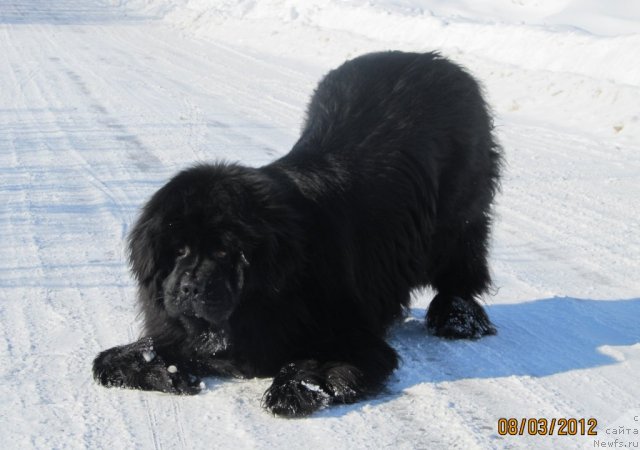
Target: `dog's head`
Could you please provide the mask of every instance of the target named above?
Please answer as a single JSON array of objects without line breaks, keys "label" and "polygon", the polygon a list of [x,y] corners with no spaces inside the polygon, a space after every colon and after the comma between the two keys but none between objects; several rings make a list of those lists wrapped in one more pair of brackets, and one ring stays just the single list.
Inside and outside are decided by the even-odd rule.
[{"label": "dog's head", "polygon": [[[181,172],[156,193],[148,202],[129,236],[130,260],[133,272],[139,282],[142,311],[149,329],[149,322],[159,314],[181,323],[189,334],[210,326],[221,327],[236,310],[249,279],[264,284],[265,291],[275,286],[283,275],[276,260],[291,258],[283,254],[291,247],[293,226],[288,222],[291,215],[280,203],[271,181],[257,170],[234,165],[219,164],[215,165],[201,165]],[[287,261],[281,261],[282,267],[287,266]]]}]

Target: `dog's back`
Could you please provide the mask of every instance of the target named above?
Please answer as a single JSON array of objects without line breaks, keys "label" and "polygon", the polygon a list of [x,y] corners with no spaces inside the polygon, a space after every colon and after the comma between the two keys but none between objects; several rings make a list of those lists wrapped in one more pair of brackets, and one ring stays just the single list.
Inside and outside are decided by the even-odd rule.
[{"label": "dog's back", "polygon": [[[435,53],[382,52],[364,55],[347,62],[324,77],[310,102],[301,137],[290,153],[276,163],[296,179],[324,218],[317,222],[331,225],[314,231],[314,241],[319,243],[317,252],[344,255],[336,261],[351,261],[351,268],[335,264],[337,274],[352,274],[353,291],[367,303],[367,310],[374,311],[384,327],[408,305],[411,289],[428,285],[449,285],[450,262],[457,267],[465,264],[458,260],[470,257],[465,249],[457,249],[460,239],[473,241],[481,262],[486,252],[491,202],[498,182],[500,156],[491,134],[491,119],[477,83],[464,69]],[[486,291],[490,281],[486,264],[473,264],[477,270],[464,294],[475,295]],[[466,283],[466,274],[461,273],[461,285]]]}]

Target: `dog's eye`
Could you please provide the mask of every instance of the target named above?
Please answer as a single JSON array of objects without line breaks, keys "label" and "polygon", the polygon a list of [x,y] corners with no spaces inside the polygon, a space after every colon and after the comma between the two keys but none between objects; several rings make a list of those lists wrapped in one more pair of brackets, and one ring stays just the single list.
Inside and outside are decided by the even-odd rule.
[{"label": "dog's eye", "polygon": [[227,254],[227,252],[223,250],[218,250],[213,252],[213,257],[216,259],[222,259],[226,258]]},{"label": "dog's eye", "polygon": [[187,256],[190,252],[190,250],[188,246],[184,246],[179,248],[176,250],[176,257],[178,258],[182,258]]}]

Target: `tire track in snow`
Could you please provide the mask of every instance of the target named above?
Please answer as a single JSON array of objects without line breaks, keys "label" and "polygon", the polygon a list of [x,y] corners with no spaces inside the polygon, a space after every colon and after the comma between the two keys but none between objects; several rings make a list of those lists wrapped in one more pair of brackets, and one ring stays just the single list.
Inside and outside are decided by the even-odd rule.
[{"label": "tire track in snow", "polygon": [[[7,159],[9,169],[6,174],[14,182],[13,177],[18,175],[11,189],[4,188],[0,189],[2,218],[6,218],[6,224],[2,224],[4,245],[2,245],[2,271],[10,274],[13,267],[20,266],[28,267],[32,270],[30,276],[38,278],[44,276],[41,244],[37,238],[36,227],[37,219],[33,211],[33,188],[35,181],[33,175],[27,171],[17,169],[27,165],[24,155],[29,149],[25,145],[26,139],[18,127],[9,126],[4,130],[8,137],[6,150],[2,149],[2,160]],[[7,348],[11,359],[5,367],[12,367],[20,373],[16,378],[28,377],[30,355],[35,349],[36,341],[32,323],[29,319],[32,303],[28,301],[31,295],[41,296],[45,290],[39,289],[26,290],[17,286],[16,292],[21,292],[22,302],[3,300],[2,310],[3,330],[10,330],[11,341],[7,333],[3,332]],[[20,58],[10,29],[5,29],[3,38],[5,51],[5,63],[12,87],[11,92],[19,93],[10,102],[20,123],[31,118],[27,107],[24,91],[25,84],[21,84],[21,78],[32,71]],[[8,115],[11,107],[2,112]],[[15,343],[19,344],[22,350],[16,348]]]},{"label": "tire track in snow", "polygon": [[188,443],[187,439],[187,435],[184,428],[183,419],[184,414],[182,408],[182,402],[175,399],[171,399],[171,405],[172,411],[178,427],[177,434],[178,440],[180,444],[180,448],[185,449],[189,449],[193,447]]},{"label": "tire track in snow", "polygon": [[[148,392],[139,392],[138,394],[140,402],[145,413],[146,419],[146,426],[151,438],[154,450],[160,450],[165,447],[162,444],[158,431],[159,429],[157,417],[155,413],[155,408],[150,404]],[[131,324],[128,329],[128,342],[133,342],[138,338],[133,331],[133,327]]]},{"label": "tire track in snow", "polygon": [[[67,58],[67,63],[63,64],[60,59],[54,61],[76,89],[86,101],[82,103],[89,104],[91,121],[102,127],[100,131],[112,140],[111,144],[120,150],[125,150],[126,158],[131,161],[139,171],[144,172],[157,168],[161,165],[160,160],[121,122],[112,114],[106,108],[88,86],[82,75],[75,68],[83,68],[89,72],[92,78],[96,78],[96,73],[86,69],[92,66],[91,61],[83,61],[76,58]],[[86,149],[90,148],[84,140],[77,136],[71,135],[74,149],[82,148]],[[86,154],[94,155],[92,153],[78,152],[79,156],[88,162],[87,166],[91,167],[86,158]],[[83,123],[75,123],[77,127]]]},{"label": "tire track in snow", "polygon": [[[80,76],[72,69],[66,69],[65,72],[79,90],[92,104],[91,109],[98,113],[98,123],[105,125],[109,128],[115,129],[119,132],[123,132],[127,129],[116,121],[91,93],[87,85]],[[128,159],[132,159],[139,170],[145,172],[160,165],[160,161],[146,149],[146,147],[134,136],[128,139],[126,133],[124,141],[134,143],[134,150],[141,150],[141,155],[137,155],[133,158],[130,154]],[[155,398],[150,399],[144,392],[141,396],[143,407],[147,415],[147,423],[154,442],[154,448],[161,449],[165,447],[160,436],[160,429],[155,411],[155,406],[151,404]],[[170,402],[175,415],[176,423],[178,427],[177,438],[183,448],[189,448],[185,434],[180,406],[177,400],[171,398]],[[130,341],[136,340],[131,325],[129,329]],[[85,160],[87,166],[92,173],[90,164]],[[91,78],[96,78],[97,74],[93,73]],[[75,66],[82,67],[79,61]],[[173,439],[169,446],[174,447]],[[143,157],[145,160],[144,164],[140,163]],[[94,179],[98,182],[98,177],[94,175]],[[106,187],[101,181],[99,184]],[[75,152],[80,156],[82,156],[79,152]],[[121,136],[116,137],[118,140]]]},{"label": "tire track in snow", "polygon": [[[72,67],[80,66],[84,63],[80,61],[72,65],[69,58],[64,58],[65,63],[63,65],[61,58],[49,59],[55,66],[55,73],[65,74],[65,77],[57,77],[55,84],[59,86],[72,86],[81,97],[86,99],[85,103],[91,104],[90,111],[97,114],[97,123],[120,132],[124,131],[124,126],[120,125],[114,120],[109,118],[105,107],[101,105],[92,96],[91,92],[82,78]],[[94,165],[86,159],[85,153],[79,149],[88,149],[90,145],[80,138],[74,138],[68,134],[65,134],[66,147],[76,160],[81,162],[81,173],[88,174],[88,182],[106,195],[115,207],[123,202],[101,179],[103,176],[94,169]],[[154,447],[159,449],[164,447],[161,437],[154,405],[152,405],[153,399],[141,395],[142,407],[147,415],[147,420],[149,431],[153,439]],[[183,448],[189,448],[183,425],[182,412],[177,400],[172,399],[171,403],[178,427],[178,441]],[[58,124],[58,129],[69,129],[71,124],[71,129],[86,128],[90,130],[91,124],[86,125],[82,122],[75,121],[71,122],[62,118],[54,118],[54,122]],[[60,101],[59,97],[49,97],[48,104],[55,104]],[[145,171],[148,167],[137,164],[138,170]],[[135,145],[139,150],[141,145]]]},{"label": "tire track in snow", "polygon": [[[288,137],[296,137],[304,106],[316,80],[307,79],[304,84],[298,79],[293,79],[289,69],[265,61],[264,70],[255,71],[250,78],[246,77],[246,62],[239,59],[239,53],[216,43],[170,39],[152,24],[150,34],[132,30],[137,36],[128,40],[124,35],[112,35],[113,47],[128,46],[130,51],[122,57],[121,66],[129,67],[131,55],[138,55],[138,60],[143,60],[151,44],[159,50],[153,55],[154,66],[163,69],[161,74],[154,73],[153,81],[148,80],[149,72],[131,71],[130,77],[133,84],[143,84],[158,92],[157,96],[173,98],[174,104],[187,106],[187,117],[199,116],[200,110],[206,114],[200,129],[209,128],[216,132],[210,138],[223,141],[223,154],[226,158],[237,149],[243,156],[242,160],[247,163],[246,148],[262,148],[266,156],[260,163],[264,163],[283,153],[287,152],[289,148],[273,148],[270,143],[274,134],[280,142],[283,130]],[[277,96],[265,96],[265,86],[269,87],[269,92],[278,92]],[[192,46],[191,51],[185,52],[179,44]]]},{"label": "tire track in snow", "polygon": [[[100,198],[95,195],[95,189],[88,189],[77,180],[89,178],[90,184],[96,185],[97,176],[92,169],[88,168],[89,176],[85,175],[85,170],[79,170],[69,163],[69,156],[73,157],[77,151],[71,137],[76,128],[67,126],[62,114],[57,114],[50,107],[37,111],[37,115],[31,113],[20,121],[29,125],[25,131],[20,131],[28,137],[31,146],[37,148],[31,152],[19,152],[30,155],[28,159],[22,159],[20,166],[31,167],[31,160],[36,154],[42,161],[50,161],[51,165],[46,169],[38,168],[39,175],[25,192],[30,199],[26,202],[29,206],[29,214],[33,217],[32,221],[41,225],[33,228],[32,236],[43,236],[37,230],[44,231],[43,227],[55,226],[53,222],[56,216],[71,217],[86,207],[100,209]],[[47,64],[43,64],[43,77],[31,86],[31,95],[40,101],[44,100],[49,105],[59,106],[62,111],[65,104],[58,92],[66,93],[68,83],[57,77],[58,71]],[[59,192],[75,192],[65,198],[51,191],[49,182],[55,178],[58,173],[66,175],[55,189]],[[74,235],[86,235],[92,231],[75,227],[69,227],[64,230],[69,238]],[[47,261],[40,258],[39,268],[47,267],[58,256],[46,251]],[[38,56],[42,61],[47,49],[46,42],[39,41]],[[112,193],[101,189],[114,204],[119,204]],[[40,130],[29,130],[30,125],[40,123]],[[35,243],[40,248],[54,242]],[[64,220],[64,223],[70,224],[74,221]],[[88,169],[86,164],[82,169]],[[109,209],[103,211],[110,213]]]},{"label": "tire track in snow", "polygon": [[[36,77],[29,83],[28,98],[23,99],[25,104],[44,101],[50,108],[34,109],[23,108],[26,112],[18,117],[18,123],[29,125],[14,129],[16,133],[24,135],[31,145],[29,151],[15,151],[17,146],[13,146],[17,161],[16,165],[29,174],[31,183],[21,191],[26,197],[20,204],[25,205],[29,223],[35,223],[27,234],[34,237],[49,235],[57,240],[57,233],[52,231],[57,225],[48,218],[51,214],[55,214],[58,200],[48,186],[48,175],[66,172],[67,176],[55,179],[62,183],[58,188],[70,187],[69,192],[73,189],[77,192],[73,197],[82,201],[96,197],[95,191],[107,194],[113,204],[118,204],[113,193],[96,188],[97,174],[89,167],[89,188],[76,180],[83,178],[88,165],[86,161],[79,169],[69,164],[69,159],[60,156],[73,156],[77,150],[67,136],[77,127],[70,127],[57,112],[65,108],[51,109],[52,105],[65,105],[62,96],[69,93],[69,82],[57,76],[59,72],[51,63],[47,63],[46,52],[51,49],[45,40],[38,41],[39,36],[48,34],[46,27],[35,27],[32,39],[20,38],[22,44],[31,50],[30,56],[42,66],[42,76]],[[82,296],[83,291],[78,282],[84,272],[77,265],[72,276],[65,277],[64,285],[80,295],[77,302],[72,294],[64,304],[58,306],[60,312],[64,311],[72,329],[84,336],[93,336],[93,326],[86,299]],[[23,327],[31,336],[19,340],[19,333],[13,333],[13,338],[36,347],[30,353],[44,352],[49,344],[40,343],[35,337],[41,336],[42,326],[36,318],[46,317],[46,309],[31,298],[24,307],[30,318]],[[38,268],[44,270],[51,265],[52,258],[59,259],[59,255],[53,254],[47,247],[46,239],[42,245],[37,245],[32,253],[38,256]],[[40,403],[46,406],[53,391],[39,380],[34,386]],[[87,382],[74,384],[82,390],[78,397],[85,406],[81,411],[93,411],[88,405],[93,403],[92,393],[84,389]],[[46,172],[40,173],[41,177],[34,177],[31,172],[34,158],[46,165],[45,161],[51,162]],[[78,426],[85,429],[85,439],[92,435],[93,430],[86,426],[87,417],[81,413],[74,419]],[[78,237],[78,230],[62,228],[62,233],[69,232],[81,240],[95,229],[94,223],[91,228],[82,230]],[[74,222],[74,207],[64,212],[62,223],[70,224]],[[75,354],[69,356],[69,367],[85,367]],[[33,206],[46,201],[48,208],[35,210]],[[14,52],[11,61],[22,61],[21,56]],[[111,420],[110,428],[117,431],[116,424]],[[86,351],[87,341],[83,341],[84,347],[78,351]],[[31,129],[31,124],[39,124],[40,128]],[[97,233],[103,228],[103,224],[98,224]],[[120,406],[112,402],[115,411]],[[58,296],[64,292],[57,288]],[[87,368],[86,375],[85,380],[91,371]],[[100,204],[91,199],[90,204]],[[78,377],[74,372],[70,379]],[[75,428],[68,431],[71,436]],[[41,297],[37,290],[34,295]],[[77,97],[69,94],[70,99]],[[129,431],[130,440],[133,435]]]},{"label": "tire track in snow", "polygon": [[[41,420],[53,420],[57,423],[70,423],[68,395],[56,395],[57,375],[64,379],[69,367],[78,367],[80,362],[77,357],[60,352],[43,330],[54,331],[60,327],[48,324],[52,317],[63,323],[66,319],[74,328],[84,322],[75,316],[63,317],[60,310],[53,309],[51,298],[53,290],[47,289],[45,284],[37,288],[22,288],[16,285],[16,289],[25,291],[24,302],[20,302],[21,320],[3,311],[2,318],[11,320],[3,329],[10,329],[14,323],[22,332],[11,331],[14,342],[22,342],[30,345],[30,350],[23,353],[27,357],[22,365],[13,357],[11,365],[22,372],[14,378],[26,381],[21,388],[32,393],[30,404],[41,405]],[[12,204],[13,214],[17,211],[25,235],[31,236],[33,242],[28,246],[16,244],[20,257],[12,260],[26,267],[21,261],[26,257],[34,260],[30,276],[43,280],[44,276],[37,273],[46,271],[48,255],[47,243],[40,238],[44,216],[34,206],[49,195],[43,188],[45,182],[39,173],[32,173],[32,160],[50,161],[55,159],[51,149],[46,145],[47,135],[29,125],[41,122],[41,110],[28,108],[29,103],[43,98],[43,92],[38,77],[31,76],[27,87],[23,82],[21,96],[13,101],[17,124],[8,126],[13,144],[8,148],[15,154],[15,172],[26,174],[28,182],[15,187],[21,197],[20,201]],[[24,61],[13,44],[22,30],[5,34],[7,43],[4,47],[13,64]],[[50,434],[43,434],[40,438],[40,445],[59,447],[61,435],[56,433],[58,425],[46,427]],[[78,427],[84,427],[84,420],[76,418],[74,427],[66,431],[73,436]],[[19,66],[14,66],[10,72],[17,78],[25,71]],[[69,365],[60,366],[60,358],[69,359]],[[37,422],[31,425],[39,431],[43,424]],[[50,367],[52,371],[40,371],[43,366]],[[12,232],[8,236],[17,236],[19,232]],[[69,298],[69,303],[78,303]]]},{"label": "tire track in snow", "polygon": [[[637,224],[626,224],[618,218],[632,205],[620,206],[622,212],[617,214],[618,203],[615,192],[600,187],[603,176],[594,176],[594,182],[590,181],[593,159],[599,161],[597,170],[606,173],[618,163],[602,158],[609,153],[593,149],[593,144],[585,144],[564,134],[516,127],[507,135],[503,135],[508,165],[503,183],[503,194],[499,195],[497,233],[507,233],[510,245],[506,248],[499,239],[495,241],[494,259],[501,270],[507,269],[502,259],[514,268],[514,262],[532,253],[539,256],[539,261],[529,261],[524,281],[540,287],[542,282],[550,288],[549,277],[541,274],[539,282],[532,278],[532,267],[546,271],[553,267],[556,272],[551,278],[557,278],[561,269],[566,277],[558,280],[558,286],[567,284],[566,276],[581,279],[570,285],[600,290],[639,287],[630,275],[638,270],[639,247],[636,240],[625,237],[637,235],[640,231]],[[521,180],[539,179],[539,189],[529,189]],[[567,149],[584,148],[584,159],[578,159]],[[537,171],[537,167],[549,165],[549,158],[556,160],[549,171]],[[632,173],[639,164],[631,159],[626,170]],[[606,235],[595,234],[604,226],[613,232]],[[514,241],[521,248],[514,253]],[[608,269],[614,266],[618,267],[615,272]],[[563,191],[567,197],[555,194]],[[588,291],[582,290],[583,295],[589,295]],[[620,234],[615,231],[621,229],[625,232]]]}]

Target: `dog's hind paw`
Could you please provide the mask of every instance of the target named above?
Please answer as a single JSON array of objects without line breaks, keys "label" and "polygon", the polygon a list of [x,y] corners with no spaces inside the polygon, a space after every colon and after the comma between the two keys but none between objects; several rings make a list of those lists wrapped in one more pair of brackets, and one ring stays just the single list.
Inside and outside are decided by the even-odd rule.
[{"label": "dog's hind paw", "polygon": [[495,326],[492,324],[482,306],[472,299],[466,299],[456,296],[451,296],[439,294],[431,301],[426,317],[426,322],[427,328],[433,335],[450,339],[477,339],[487,335],[493,335],[497,333]]}]

